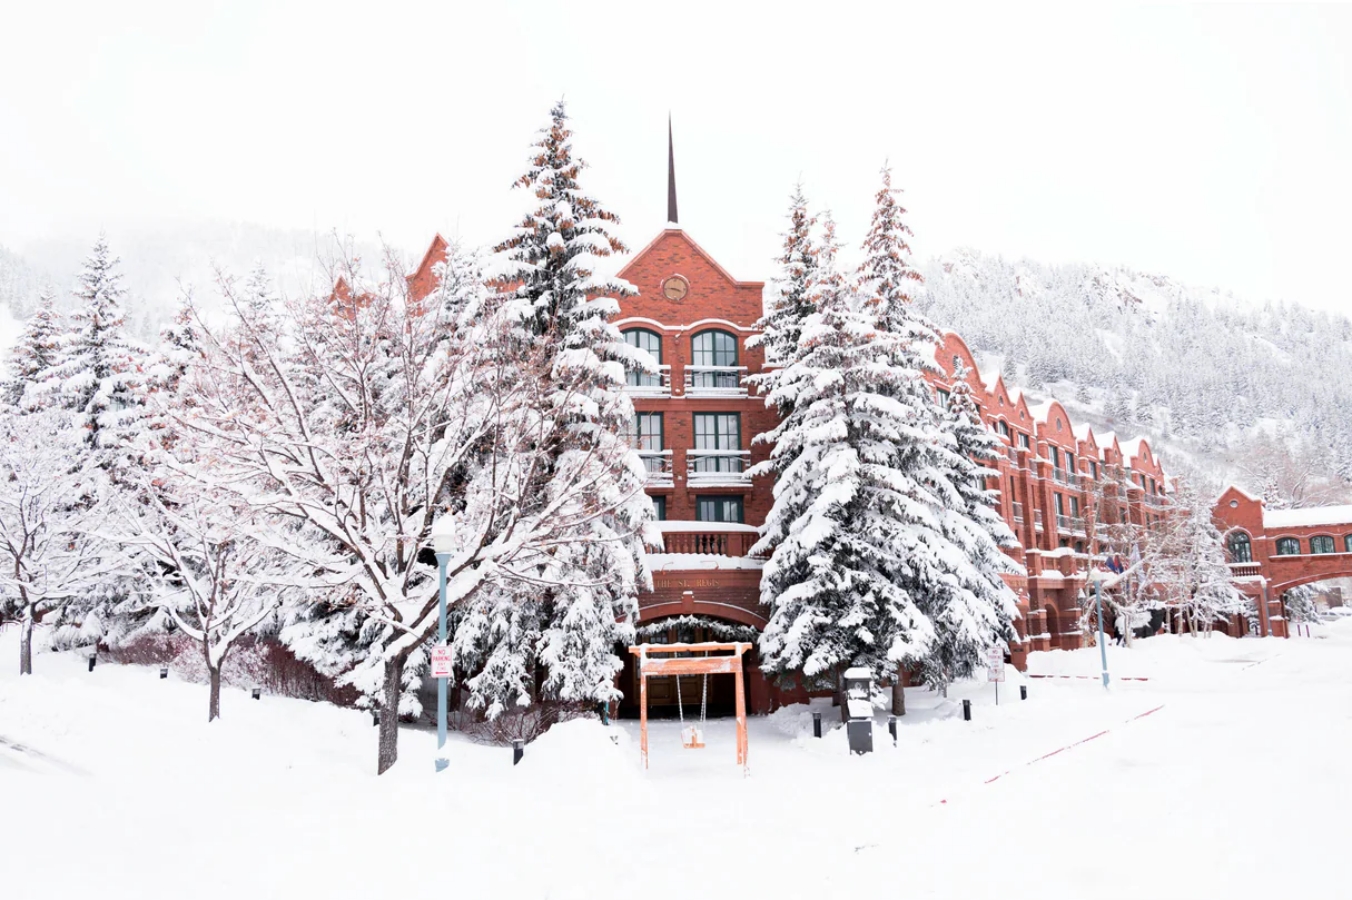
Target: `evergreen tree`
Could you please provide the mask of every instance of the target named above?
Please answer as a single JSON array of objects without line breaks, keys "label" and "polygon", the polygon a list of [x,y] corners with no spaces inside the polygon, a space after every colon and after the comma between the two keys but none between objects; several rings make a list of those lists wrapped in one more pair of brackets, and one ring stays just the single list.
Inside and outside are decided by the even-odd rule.
[{"label": "evergreen tree", "polygon": [[[813,271],[817,263],[817,252],[812,233],[816,225],[816,217],[809,214],[800,182],[791,197],[787,229],[783,235],[783,250],[776,260],[780,270],[770,285],[768,305],[756,326],[758,333],[747,340],[748,347],[764,347],[767,365],[785,366],[797,358],[800,337],[805,320],[814,311],[808,296],[814,276]],[[750,378],[765,393],[772,392],[777,369]],[[781,409],[781,415],[791,410]]]},{"label": "evergreen tree", "polygon": [[37,308],[30,318],[16,345],[11,351],[8,363],[10,376],[3,386],[5,400],[12,407],[20,406],[28,386],[41,383],[60,358],[61,350],[62,326],[60,314],[54,309],[55,294],[49,289],[43,289]]},{"label": "evergreen tree", "polygon": [[[592,521],[592,542],[561,546],[532,576],[556,586],[540,593],[519,584],[502,584],[479,600],[457,624],[456,644],[474,673],[468,683],[473,703],[493,713],[531,702],[535,680],[524,675],[542,665],[544,696],[565,701],[609,701],[619,698],[612,682],[623,664],[613,648],[632,639],[639,589],[651,585],[643,549],[645,538],[656,542],[651,505],[642,489],[647,477],[641,461],[627,444],[634,409],[624,390],[626,372],[643,370],[646,357],[627,344],[611,320],[620,312],[616,297],[635,295],[632,284],[596,272],[601,259],[627,249],[611,230],[619,218],[582,189],[579,177],[586,163],[575,155],[565,106],[558,102],[532,150],[529,166],[516,185],[530,191],[537,202],[511,236],[495,248],[493,267],[502,290],[496,299],[519,326],[522,353],[537,353],[549,375],[540,387],[555,418],[546,440],[552,462],[542,469],[536,504],[556,502],[553,468],[573,471],[591,457],[597,461],[595,491],[608,512]],[[606,460],[626,459],[621,469]]]},{"label": "evergreen tree", "polygon": [[943,477],[930,446],[937,438],[933,431],[921,432],[916,423],[933,420],[920,367],[899,365],[909,352],[902,337],[878,326],[878,302],[860,306],[836,267],[834,231],[829,219],[808,295],[814,311],[804,322],[797,358],[785,368],[767,402],[793,410],[768,437],[776,444],[767,468],[777,470],[773,505],[754,552],[771,551],[760,580],[762,602],[770,607],[769,621],[759,641],[763,670],[780,675],[800,669],[811,684],[835,683],[845,667],[867,666],[880,676],[891,672],[902,660],[921,658],[935,637],[908,579],[898,578],[899,568],[922,578],[943,565],[936,557],[948,544],[936,529],[929,479]]},{"label": "evergreen tree", "polygon": [[1022,571],[1000,548],[1017,547],[1017,540],[995,508],[998,493],[986,488],[986,478],[999,476],[990,464],[1003,449],[998,437],[982,423],[972,392],[968,370],[960,364],[954,373],[944,425],[952,439],[949,483],[953,493],[946,497],[942,520],[944,533],[971,565],[957,569],[955,577],[924,598],[921,605],[935,626],[936,640],[922,667],[926,680],[946,692],[946,685],[956,679],[969,677],[984,662],[984,651],[1016,637],[1011,621],[1018,615],[1016,596],[1000,575]]},{"label": "evergreen tree", "polygon": [[48,370],[44,389],[53,394],[58,404],[74,414],[89,449],[97,454],[101,464],[110,469],[126,463],[127,448],[136,440],[144,410],[140,365],[144,352],[126,336],[119,260],[111,254],[106,238],[100,235],[81,272],[76,297],[79,305],[70,317],[72,327],[63,342],[59,361]]}]

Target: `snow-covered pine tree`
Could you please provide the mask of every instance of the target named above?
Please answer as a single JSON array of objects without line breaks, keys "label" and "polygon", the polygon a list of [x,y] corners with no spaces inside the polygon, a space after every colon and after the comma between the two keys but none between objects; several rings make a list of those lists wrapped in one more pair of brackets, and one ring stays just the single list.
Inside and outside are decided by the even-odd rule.
[{"label": "snow-covered pine tree", "polygon": [[[816,217],[808,214],[806,198],[800,181],[791,197],[787,229],[784,233],[782,252],[776,260],[780,270],[769,286],[764,314],[756,325],[758,332],[747,340],[748,347],[764,347],[767,366],[784,366],[796,359],[799,353],[799,341],[804,323],[813,310],[808,294],[814,278],[813,270],[816,265],[817,251],[812,233],[817,223]],[[749,380],[764,394],[772,392],[779,368],[751,376]],[[784,416],[792,410],[781,408],[779,413]]]},{"label": "snow-covered pine tree", "polygon": [[[560,428],[542,439],[551,457],[540,473],[538,503],[560,500],[553,471],[593,465],[595,493],[608,514],[595,518],[590,539],[557,550],[530,576],[557,586],[525,598],[521,584],[504,586],[493,599],[490,590],[457,626],[457,645],[467,651],[463,661],[478,669],[468,682],[472,703],[493,714],[532,702],[526,672],[543,665],[543,695],[565,701],[611,701],[619,697],[612,681],[624,662],[613,652],[616,645],[632,640],[639,590],[651,586],[643,546],[659,538],[651,529],[652,507],[643,490],[647,478],[641,461],[628,445],[628,431],[634,412],[624,388],[626,371],[643,371],[646,358],[627,344],[611,320],[620,312],[616,298],[637,293],[630,283],[598,273],[602,260],[626,249],[612,231],[619,218],[583,189],[579,177],[587,164],[575,154],[566,109],[559,101],[531,151],[531,160],[516,186],[529,190],[536,203],[513,234],[496,247],[492,268],[501,292],[497,300],[520,327],[520,343],[539,352],[548,369],[541,391]],[[531,601],[540,605],[538,613],[518,609]]]},{"label": "snow-covered pine tree", "polygon": [[968,370],[960,364],[954,372],[944,424],[952,439],[949,482],[954,492],[945,498],[947,508],[942,514],[943,531],[971,565],[956,572],[958,578],[926,596],[920,605],[935,627],[936,639],[921,668],[926,680],[946,695],[947,685],[956,679],[969,677],[983,662],[985,650],[1007,643],[1015,637],[1012,621],[1018,614],[1017,597],[1000,576],[1020,572],[1021,568],[1000,549],[1017,546],[1017,540],[995,508],[997,492],[986,488],[986,478],[999,475],[990,465],[1003,446],[993,432],[983,425],[972,393]]},{"label": "snow-covered pine tree", "polygon": [[[981,435],[970,432],[971,449],[959,452],[944,420],[946,415],[923,376],[937,371],[933,353],[941,338],[933,325],[916,310],[910,290],[923,281],[911,264],[908,239],[912,234],[892,184],[890,169],[885,165],[857,279],[857,291],[881,329],[897,338],[891,364],[908,375],[888,386],[889,398],[907,409],[910,430],[898,438],[899,465],[927,472],[922,481],[931,518],[927,522],[941,533],[924,537],[925,552],[899,557],[894,577],[920,604],[929,603],[931,609],[949,608],[952,617],[928,622],[936,629],[975,623],[966,633],[969,637],[993,619],[996,633],[1008,635],[1011,595],[998,576],[1009,563],[997,550],[1004,536],[990,521],[989,512],[972,511],[982,504],[978,494],[965,498],[963,491],[976,491],[976,468],[970,454],[981,453]],[[904,715],[904,687],[911,669],[920,669],[929,647],[917,653],[894,657],[892,712]],[[952,640],[954,648],[962,646],[966,638]]]},{"label": "snow-covered pine tree", "polygon": [[11,409],[21,406],[25,393],[30,386],[44,381],[48,372],[60,359],[63,328],[60,314],[54,307],[55,293],[46,287],[40,296],[38,306],[28,321],[16,344],[11,350],[8,362],[9,376],[3,386],[3,396]]},{"label": "snow-covered pine tree", "polygon": [[[912,264],[908,240],[914,234],[903,218],[907,211],[898,202],[899,189],[892,188],[891,167],[885,164],[881,171],[882,184],[875,196],[875,206],[869,231],[863,243],[864,257],[858,267],[856,289],[873,306],[880,326],[902,339],[906,353],[920,352],[912,344],[933,346],[938,340],[938,334],[930,323],[919,316],[913,306],[912,290],[923,283],[922,277]],[[932,360],[926,360],[922,368],[933,368]]]},{"label": "snow-covered pine tree", "polygon": [[761,600],[771,611],[759,643],[763,670],[780,676],[800,670],[811,684],[836,686],[845,667],[866,666],[880,676],[890,675],[902,661],[924,658],[933,640],[933,630],[910,587],[944,565],[939,557],[953,550],[937,529],[930,478],[944,478],[932,447],[939,440],[920,365],[898,364],[909,359],[905,338],[878,326],[878,299],[861,307],[837,267],[834,228],[828,217],[808,293],[813,310],[804,323],[797,353],[784,369],[766,402],[793,410],[768,437],[776,443],[766,469],[777,471],[772,508],[754,552],[770,552],[761,579]]},{"label": "snow-covered pine tree", "polygon": [[135,463],[127,448],[137,440],[144,409],[144,395],[140,365],[146,353],[126,335],[119,260],[112,255],[106,237],[100,235],[83,267],[75,297],[79,306],[70,314],[70,328],[62,343],[60,358],[48,371],[43,389],[51,393],[56,403],[73,413],[91,451],[97,456],[101,465],[115,474],[118,469]]}]

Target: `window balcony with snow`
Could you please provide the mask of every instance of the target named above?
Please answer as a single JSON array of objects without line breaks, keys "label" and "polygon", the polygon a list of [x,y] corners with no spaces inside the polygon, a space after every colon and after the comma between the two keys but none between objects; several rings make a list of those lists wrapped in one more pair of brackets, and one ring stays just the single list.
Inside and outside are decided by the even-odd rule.
[{"label": "window balcony with snow", "polygon": [[699,556],[745,557],[758,539],[758,531],[756,527],[739,523],[695,521],[659,521],[658,526],[663,533],[664,547],[662,557]]},{"label": "window balcony with snow", "polygon": [[628,373],[625,387],[625,391],[632,396],[641,397],[665,397],[670,395],[670,365],[659,365],[659,372],[654,374],[644,373]]},{"label": "window balcony with snow", "polygon": [[747,367],[738,366],[687,365],[684,372],[685,392],[687,396],[702,397],[744,397],[748,395],[745,379]]},{"label": "window balcony with snow", "polygon": [[1012,504],[1014,522],[1020,524],[1024,523],[1023,508],[1023,504],[1014,501]]},{"label": "window balcony with snow", "polygon": [[690,487],[743,486],[749,483],[749,476],[745,473],[749,463],[750,452],[745,450],[714,450],[692,449],[687,451],[687,479]]},{"label": "window balcony with snow", "polygon": [[1044,527],[1042,511],[1040,510],[1034,510],[1033,516],[1034,518],[1034,525],[1037,530],[1043,530]]},{"label": "window balcony with snow", "polygon": [[673,470],[672,451],[668,449],[660,451],[638,451],[647,472],[647,483],[652,486],[671,486],[673,482]]}]

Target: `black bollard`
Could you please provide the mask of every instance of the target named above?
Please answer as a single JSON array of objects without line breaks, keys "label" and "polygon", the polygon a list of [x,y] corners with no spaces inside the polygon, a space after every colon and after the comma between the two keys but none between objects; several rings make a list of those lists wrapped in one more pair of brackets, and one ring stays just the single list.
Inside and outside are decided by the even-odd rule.
[{"label": "black bollard", "polygon": [[822,718],[822,714],[819,712],[812,712],[813,722],[813,734],[814,738],[821,738],[822,734],[821,726]]},{"label": "black bollard", "polygon": [[971,701],[967,699],[962,700],[963,712],[963,717],[964,721],[971,721]]},{"label": "black bollard", "polygon": [[95,655],[91,655],[88,659],[88,672],[93,672],[95,667],[96,659]]},{"label": "black bollard", "polygon": [[169,670],[167,666],[162,666],[159,671],[159,676],[161,680],[165,680],[168,676]]},{"label": "black bollard", "polygon": [[895,747],[897,744],[897,715],[889,715],[888,722],[888,729],[894,745]]},{"label": "black bollard", "polygon": [[253,687],[251,694],[252,699],[257,700],[261,699],[261,694],[262,690],[261,687]]},{"label": "black bollard", "polygon": [[521,739],[514,739],[512,743],[513,747],[513,764],[514,766],[520,762],[524,754],[524,741]]},{"label": "black bollard", "polygon": [[1020,694],[1021,700],[1026,700],[1028,695],[1027,694],[1027,685],[1020,685]]}]

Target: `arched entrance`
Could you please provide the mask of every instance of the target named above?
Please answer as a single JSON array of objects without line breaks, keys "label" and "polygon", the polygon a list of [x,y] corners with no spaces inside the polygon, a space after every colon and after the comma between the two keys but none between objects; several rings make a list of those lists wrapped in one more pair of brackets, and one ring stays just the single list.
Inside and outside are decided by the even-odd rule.
[{"label": "arched entrance", "polygon": [[[735,680],[725,675],[695,675],[691,676],[648,676],[648,716],[653,719],[678,718],[683,710],[685,718],[698,717],[702,703],[706,705],[708,718],[733,717],[737,712]],[[635,643],[657,645],[744,641],[755,644],[759,635],[758,629],[746,624],[706,615],[686,614],[658,618],[637,625]],[[618,711],[620,718],[638,718],[641,686],[637,664],[627,650],[619,685],[623,695]],[[757,654],[754,649],[742,656],[744,703],[752,713],[768,712],[764,700],[751,686],[765,684],[760,674]]]},{"label": "arched entrance", "polygon": [[1050,645],[1052,649],[1062,649],[1062,625],[1059,612],[1054,604],[1044,601],[1042,607],[1045,619],[1045,628],[1050,637]]}]

